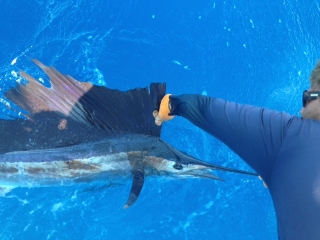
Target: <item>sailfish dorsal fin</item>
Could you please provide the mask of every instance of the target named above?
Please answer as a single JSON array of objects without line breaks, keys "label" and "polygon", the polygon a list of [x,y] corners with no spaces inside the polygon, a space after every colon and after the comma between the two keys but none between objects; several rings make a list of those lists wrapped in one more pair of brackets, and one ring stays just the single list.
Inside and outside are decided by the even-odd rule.
[{"label": "sailfish dorsal fin", "polygon": [[[133,133],[144,134],[159,137],[161,129],[155,125],[152,113],[159,105],[159,103],[165,93],[166,87],[165,83],[151,83],[150,88],[137,88],[126,91],[121,91],[101,86],[97,86],[88,82],[81,82],[67,75],[62,74],[53,67],[49,67],[36,60],[32,60],[49,76],[51,87],[46,87],[30,75],[22,71],[21,76],[27,79],[28,83],[24,85],[20,84],[15,88],[8,91],[5,96],[21,108],[27,111],[25,115],[26,119],[0,120],[0,129],[6,129],[6,136],[0,139],[3,150],[0,146],[0,152],[7,150],[25,150],[62,146],[84,142],[101,138],[115,131],[126,133]],[[20,136],[20,139],[14,139],[14,136]],[[23,143],[29,141],[28,145]]]}]

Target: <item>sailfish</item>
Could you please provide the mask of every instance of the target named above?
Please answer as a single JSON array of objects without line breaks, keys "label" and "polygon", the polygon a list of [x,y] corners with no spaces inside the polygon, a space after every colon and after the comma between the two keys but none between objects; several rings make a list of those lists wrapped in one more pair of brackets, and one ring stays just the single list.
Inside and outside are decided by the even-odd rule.
[{"label": "sailfish", "polygon": [[161,128],[154,123],[152,112],[159,109],[160,102],[166,91],[166,83],[151,83],[149,88],[137,88],[126,91],[122,91],[75,80],[71,76],[62,74],[53,67],[49,67],[34,58],[33,62],[49,76],[50,87],[47,87],[22,70],[19,75],[28,81],[20,83],[6,92],[5,96],[10,103],[9,107],[12,114],[8,115],[7,119],[0,119],[0,189],[3,195],[17,187],[32,187],[69,185],[101,179],[111,179],[126,176],[132,176],[132,185],[129,196],[124,208],[130,207],[137,200],[147,176],[154,176],[185,178],[204,178],[220,180],[212,171],[219,170],[244,174],[257,175],[254,173],[220,166],[200,160],[184,152],[178,150],[160,138]]}]

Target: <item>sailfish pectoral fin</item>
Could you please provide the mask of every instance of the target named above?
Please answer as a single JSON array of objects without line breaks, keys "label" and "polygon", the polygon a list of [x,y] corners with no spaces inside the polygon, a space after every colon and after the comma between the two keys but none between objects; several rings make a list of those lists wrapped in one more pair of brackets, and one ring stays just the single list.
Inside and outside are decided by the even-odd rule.
[{"label": "sailfish pectoral fin", "polygon": [[140,193],[144,183],[144,171],[140,169],[138,170],[134,170],[133,172],[134,178],[133,176],[133,181],[129,196],[129,197],[126,204],[123,207],[123,209],[126,209],[130,207],[137,199]]}]

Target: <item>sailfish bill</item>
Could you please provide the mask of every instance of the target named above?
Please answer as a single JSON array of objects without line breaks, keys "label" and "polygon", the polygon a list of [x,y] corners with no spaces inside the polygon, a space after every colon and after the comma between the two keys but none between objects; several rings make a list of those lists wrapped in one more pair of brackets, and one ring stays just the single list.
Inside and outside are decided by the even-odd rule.
[{"label": "sailfish bill", "polygon": [[[212,171],[219,170],[257,176],[255,173],[228,168],[202,161],[178,150],[160,139],[161,127],[155,126],[152,112],[158,109],[162,98],[165,94],[166,88],[165,83],[151,83],[150,88],[138,88],[126,91],[115,90],[85,82],[80,82],[69,76],[62,74],[54,68],[46,66],[37,60],[32,60],[49,76],[51,86],[47,88],[30,75],[24,72],[19,74],[29,81],[26,85],[20,84],[6,93],[6,97],[23,111],[23,117],[13,117],[9,120],[0,119],[0,130],[2,134],[0,141],[0,189],[5,194],[10,190],[16,187],[26,187],[70,185],[90,179],[113,179],[132,176],[133,180],[129,196],[124,208],[130,207],[138,198],[144,184],[145,178],[149,176],[155,176],[181,178],[204,178],[220,180]],[[11,107],[12,112],[20,112],[16,107]]]}]

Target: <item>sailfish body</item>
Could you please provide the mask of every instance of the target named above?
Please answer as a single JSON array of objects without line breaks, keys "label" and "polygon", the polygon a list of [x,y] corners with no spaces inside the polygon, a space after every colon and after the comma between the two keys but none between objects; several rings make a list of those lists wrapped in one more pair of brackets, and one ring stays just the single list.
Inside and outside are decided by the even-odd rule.
[{"label": "sailfish body", "polygon": [[211,171],[216,170],[221,170],[254,175],[253,173],[227,168],[204,162],[174,148],[160,139],[161,128],[155,125],[152,115],[153,110],[157,109],[161,100],[165,93],[165,84],[157,83],[152,83],[150,89],[144,88],[139,88],[123,92],[93,85],[87,82],[80,82],[69,76],[63,75],[52,67],[47,67],[35,59],[34,61],[50,78],[51,87],[47,88],[28,74],[21,72],[21,76],[29,80],[26,85],[20,85],[6,93],[6,97],[20,107],[21,109],[11,107],[12,111],[20,112],[22,108],[26,112],[23,119],[11,116],[11,120],[0,120],[0,130],[2,134],[0,141],[0,188],[5,193],[9,190],[16,187],[28,187],[62,185],[67,185],[99,179],[111,180],[115,178],[133,177],[132,187],[125,208],[130,206],[137,200],[143,185],[146,176],[194,177],[207,178],[219,180]]}]

